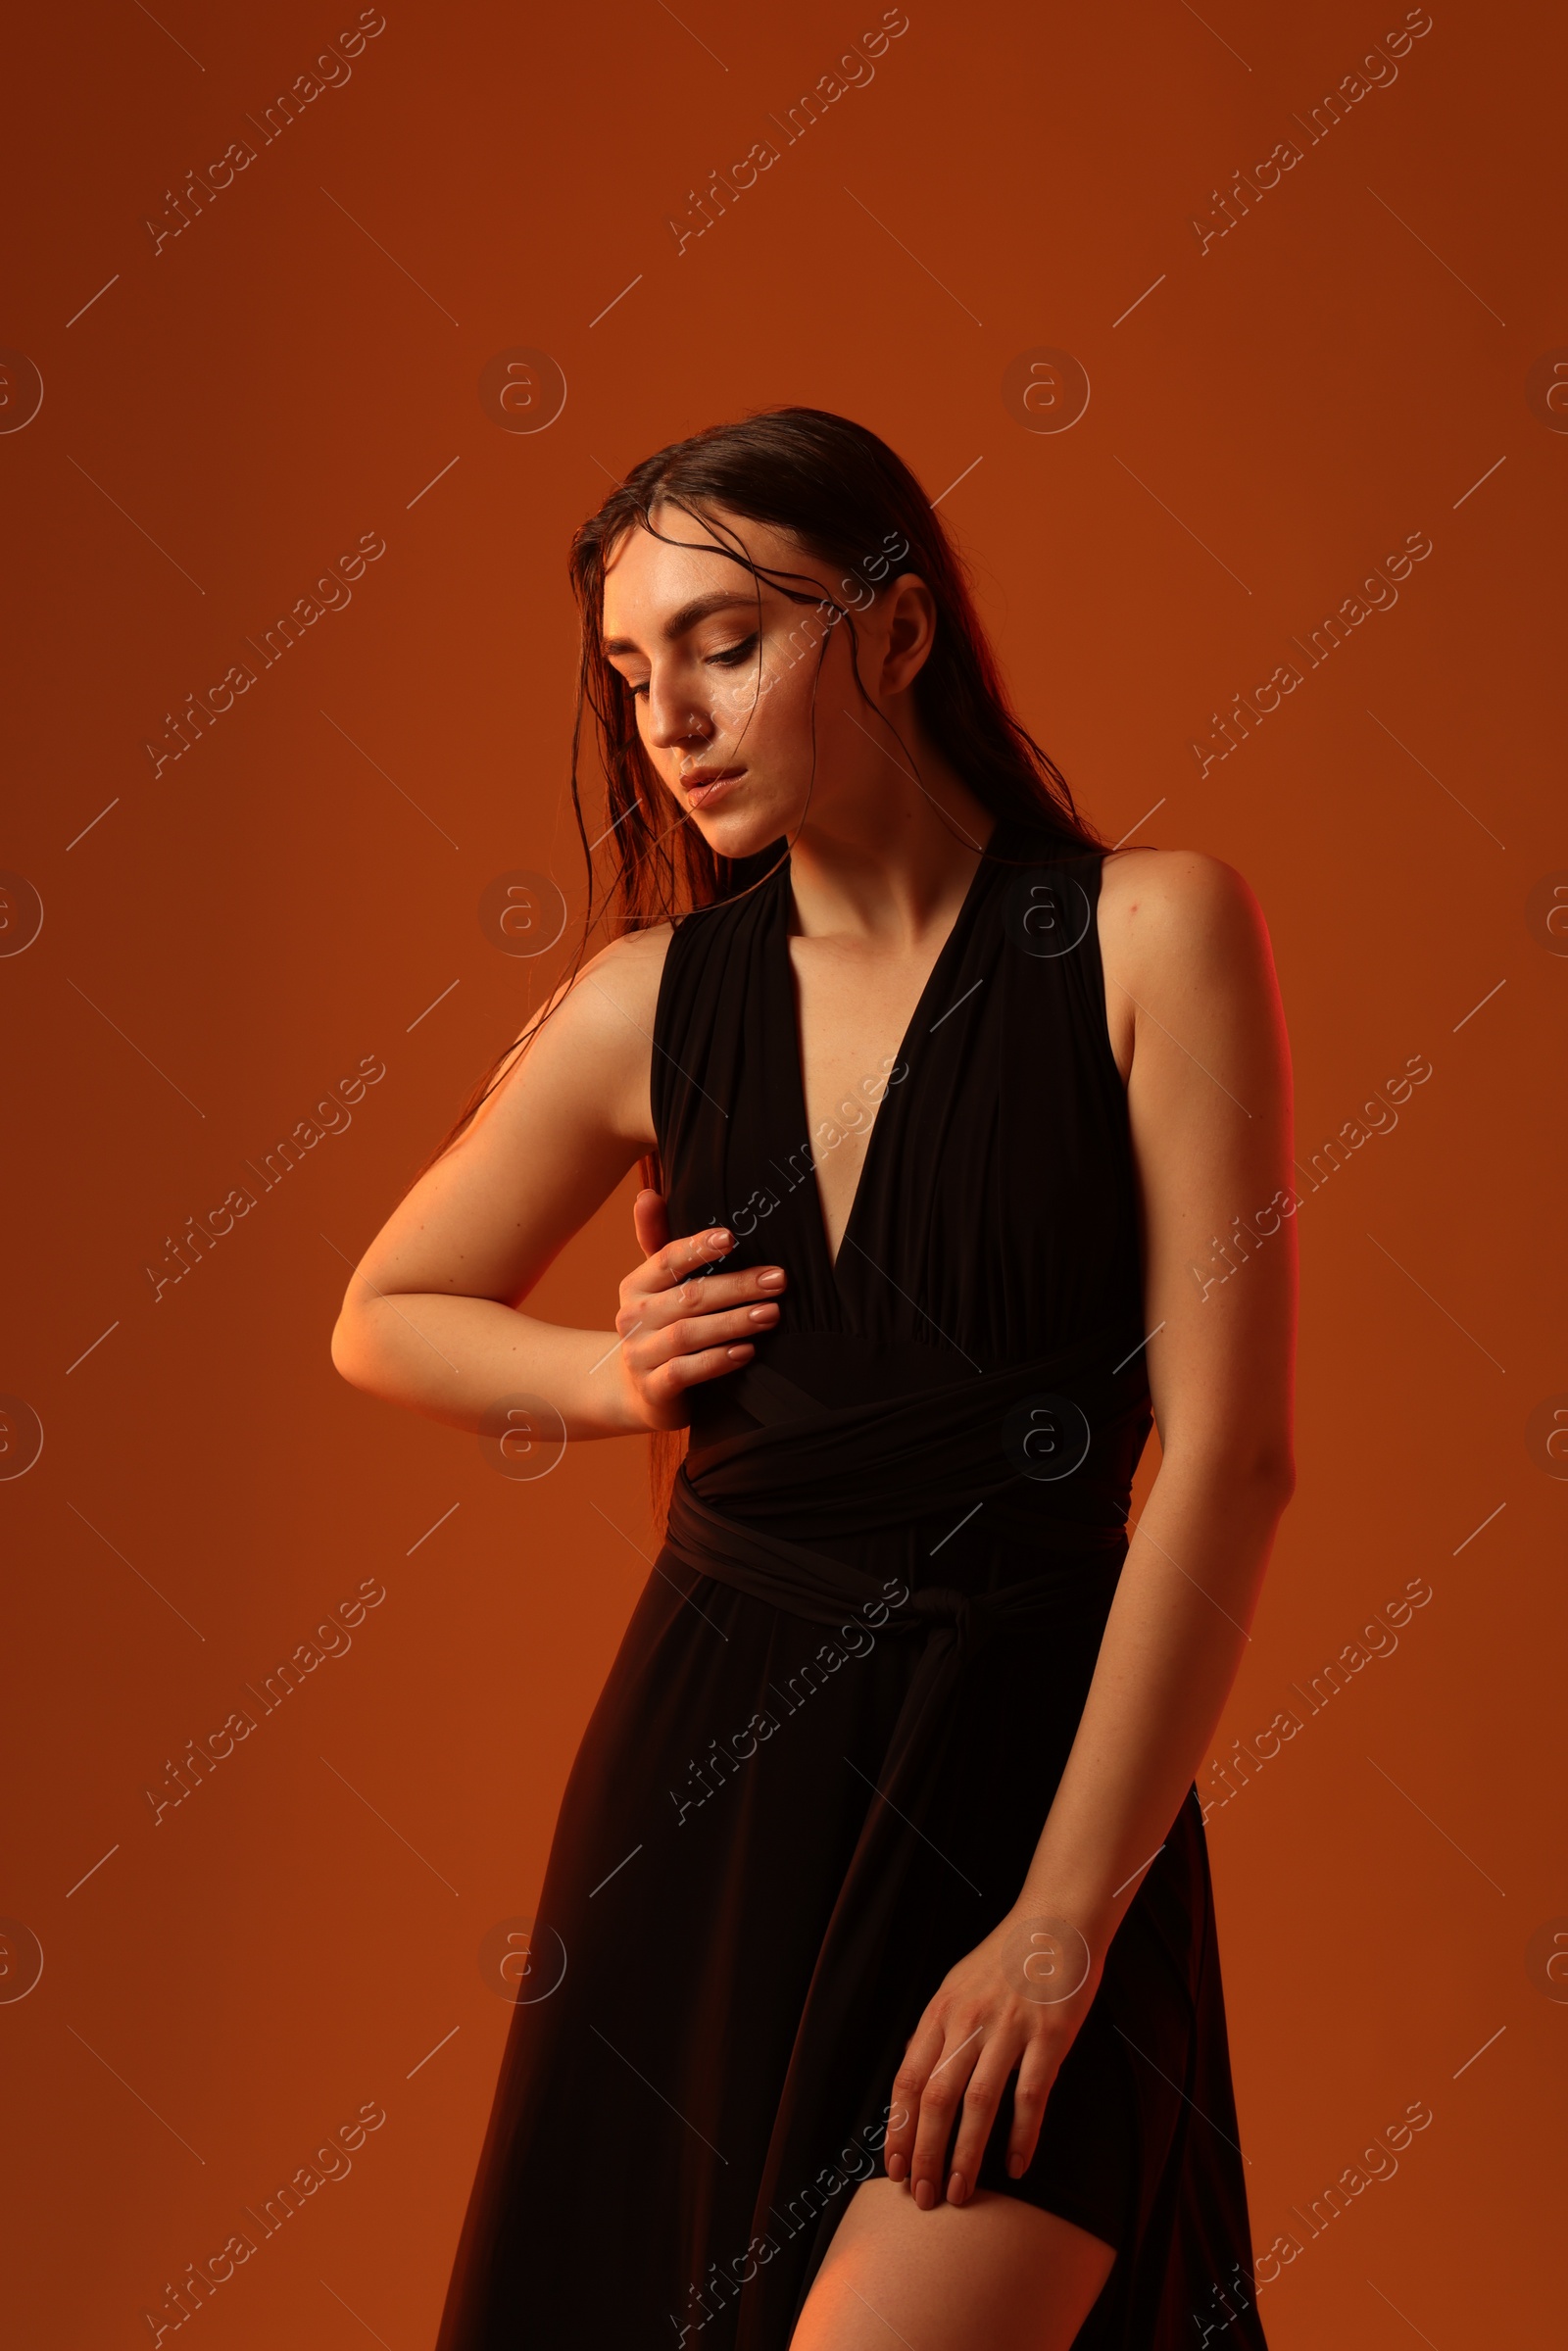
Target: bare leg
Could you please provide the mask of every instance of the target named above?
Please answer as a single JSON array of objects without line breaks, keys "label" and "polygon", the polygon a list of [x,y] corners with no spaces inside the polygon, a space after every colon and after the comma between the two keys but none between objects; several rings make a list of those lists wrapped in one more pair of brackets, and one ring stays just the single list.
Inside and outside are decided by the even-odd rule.
[{"label": "bare leg", "polygon": [[844,2214],[793,2335],[789,2351],[897,2351],[900,2344],[923,2351],[1067,2351],[1113,2267],[1113,2248],[1074,2225],[1011,2196],[978,2189],[964,2205],[918,2210],[906,2185],[879,2179],[862,2183]]}]

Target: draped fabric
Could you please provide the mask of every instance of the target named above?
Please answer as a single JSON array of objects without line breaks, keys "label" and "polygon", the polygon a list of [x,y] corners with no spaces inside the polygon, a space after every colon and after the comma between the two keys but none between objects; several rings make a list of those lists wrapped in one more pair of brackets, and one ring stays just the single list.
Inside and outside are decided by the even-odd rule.
[{"label": "draped fabric", "polygon": [[[662,976],[654,1041],[654,1105],[675,1234],[725,1223],[738,1238],[725,1267],[779,1262],[789,1274],[780,1322],[743,1371],[694,1391],[692,1439],[660,1552],[570,1772],[437,2351],[667,2342],[782,2351],[849,2197],[877,2172],[897,2064],[941,1977],[1013,1906],[1072,1742],[1124,1557],[1131,1480],[1150,1428],[1134,1179],[1124,1093],[1107,1038],[1096,921],[1101,861],[999,826],[892,1064],[808,1138],[790,956],[788,861],[747,897],[677,925]],[[1079,2337],[1080,2351],[1176,2351],[1221,2315],[1236,2351],[1264,2351],[1250,2290],[1250,2245],[1203,1833],[1191,1789],[1113,1938],[1098,1994],[1051,2094],[1037,2157],[1019,2181],[1004,2176],[1005,2104],[979,2183],[1062,2214],[1118,2249],[1109,2280]],[[872,1105],[876,1114],[837,1263],[829,1256],[813,1164]]]}]

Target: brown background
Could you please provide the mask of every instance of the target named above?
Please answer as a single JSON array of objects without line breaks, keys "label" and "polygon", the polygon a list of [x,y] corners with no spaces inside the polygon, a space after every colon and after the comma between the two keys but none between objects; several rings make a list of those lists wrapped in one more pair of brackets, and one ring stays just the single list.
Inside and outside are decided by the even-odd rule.
[{"label": "brown background", "polygon": [[[368,1401],[334,1376],[326,1345],[347,1270],[551,967],[497,953],[476,912],[493,876],[531,866],[580,888],[564,798],[574,636],[564,547],[613,475],[667,439],[755,406],[805,400],[869,422],[944,500],[1026,714],[1104,831],[1215,853],[1247,874],[1269,918],[1294,1043],[1302,1163],[1415,1054],[1434,1074],[1303,1205],[1298,1489],[1215,1754],[1255,1734],[1414,1577],[1434,1597],[1209,1824],[1257,2248],[1292,2229],[1305,2246],[1262,2300],[1277,2351],[1541,2339],[1567,2023],[1539,1937],[1568,1911],[1559,1818],[1562,1474],[1529,1425],[1562,1389],[1560,953],[1531,893],[1562,866],[1560,700],[1552,691],[1568,446],[1529,375],[1561,343],[1560,48],[1551,11],[1438,6],[1397,73],[1311,145],[1302,117],[1404,13],[1343,0],[1285,16],[1248,0],[1065,11],[910,0],[908,29],[709,234],[678,255],[667,221],[881,15],[826,0],[773,10],[390,5],[351,73],[265,147],[247,126],[356,14],[291,0],[265,13],[162,3],[34,16],[14,65],[3,342],[42,372],[43,408],[0,444],[18,659],[6,716],[13,809],[0,859],[42,895],[42,933],[3,963],[14,1175],[1,1386],[41,1417],[42,1457],[8,1486],[6,1986],[41,1944],[42,1980],[0,2013],[8,2077],[6,2336],[23,2351],[151,2341],[142,2314],[368,2101],[386,2123],[201,2312],[207,2347],[430,2343],[509,2019],[478,1969],[484,1936],[533,1901],[573,1746],[648,1569],[644,1447],[579,1447],[539,1483],[498,1477],[471,1439]],[[1248,742],[1201,777],[1190,742],[1414,531],[1434,552]],[[387,544],[353,592],[156,778],[144,746],[367,531]],[[146,1790],[366,1579],[386,1596],[307,1683],[156,1825]],[[155,1302],[148,1267],[367,1054],[386,1065],[352,1116]],[[542,1312],[606,1327],[631,1249],[628,1180],[535,1295]],[[485,363],[520,344],[556,359],[569,397],[548,431],[504,431],[477,396]],[[1093,398],[1069,432],[1027,431],[1001,397],[1008,364],[1044,344],[1078,358]],[[1433,2124],[1316,2238],[1293,2218],[1414,2101]],[[1302,161],[1204,252],[1190,219],[1286,137]],[[257,160],[157,253],[145,220],[241,136]]]}]

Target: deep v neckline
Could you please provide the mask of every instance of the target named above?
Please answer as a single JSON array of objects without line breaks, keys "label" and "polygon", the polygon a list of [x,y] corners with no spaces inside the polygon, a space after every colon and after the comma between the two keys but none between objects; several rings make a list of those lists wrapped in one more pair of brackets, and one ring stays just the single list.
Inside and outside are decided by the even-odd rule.
[{"label": "deep v neckline", "polygon": [[[872,1169],[887,1098],[887,1087],[878,1102],[836,1252],[831,1249],[806,1091],[803,1039],[796,977],[790,951],[789,921],[793,904],[791,861],[787,856],[781,869],[780,919],[776,926],[776,950],[786,1010],[794,1104],[809,1166],[808,1191],[815,1209],[811,1221],[831,1279],[836,1289],[845,1249],[851,1245],[858,1212]],[[894,1068],[906,1059],[911,1043],[960,948],[1004,827],[1000,817],[993,827],[950,930],[935,959],[893,1056]]]}]

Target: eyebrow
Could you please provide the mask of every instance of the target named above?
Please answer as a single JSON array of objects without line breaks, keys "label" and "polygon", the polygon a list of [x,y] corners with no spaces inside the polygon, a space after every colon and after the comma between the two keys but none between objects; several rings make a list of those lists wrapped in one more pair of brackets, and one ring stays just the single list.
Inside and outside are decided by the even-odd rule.
[{"label": "eyebrow", "polygon": [[[675,640],[700,621],[717,612],[744,606],[755,612],[758,597],[733,591],[715,591],[690,601],[679,609],[664,622],[662,633],[667,642]],[[619,637],[605,641],[603,649],[607,657],[639,653],[640,649],[630,638]]]}]

